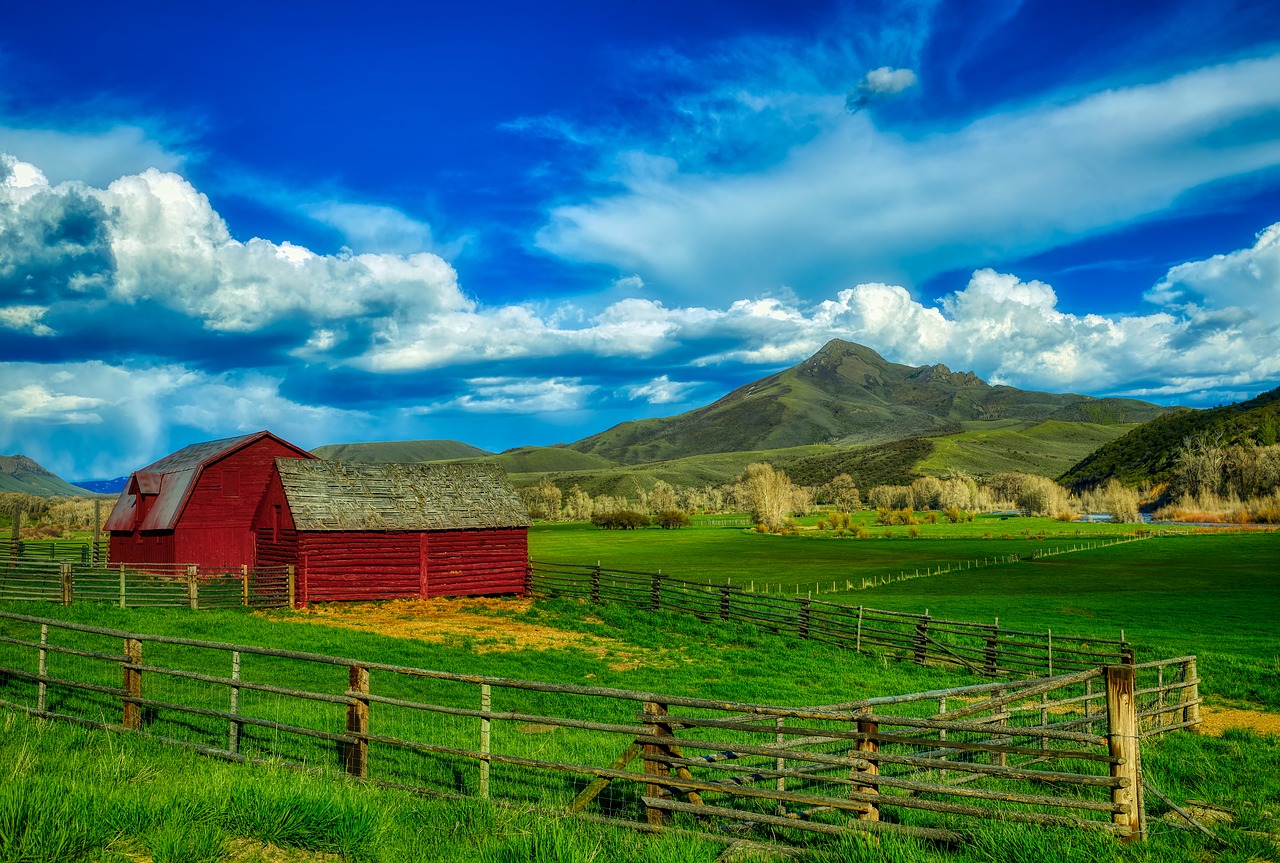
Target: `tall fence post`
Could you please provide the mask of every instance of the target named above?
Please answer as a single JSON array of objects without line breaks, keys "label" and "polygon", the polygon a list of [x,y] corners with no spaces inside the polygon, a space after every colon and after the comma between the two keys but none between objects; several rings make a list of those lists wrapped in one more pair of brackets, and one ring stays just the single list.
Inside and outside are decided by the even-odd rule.
[{"label": "tall fence post", "polygon": [[[487,715],[491,709],[491,688],[489,684],[480,684],[480,709],[482,713],[480,727],[480,752],[487,757],[491,751],[491,718]],[[481,759],[479,765],[479,782],[478,791],[481,799],[488,799],[490,795],[490,761],[486,758]]]},{"label": "tall fence post", "polygon": [[[654,702],[643,702],[643,715],[652,721],[646,722],[645,733],[651,736],[657,736],[669,733],[667,728],[657,721],[668,714],[667,705]],[[650,756],[665,756],[664,747],[658,744],[646,743],[643,748],[643,765],[645,774],[656,778],[668,775],[667,766],[661,761],[651,760]],[[667,815],[663,810],[646,806],[646,822],[652,826],[661,827],[666,823]],[[664,786],[655,780],[645,784],[645,796],[651,798],[659,798]]]},{"label": "tall fence post", "polygon": [[527,560],[524,574],[523,595],[528,596],[532,594],[533,590],[533,563],[531,558]]},{"label": "tall fence post", "polygon": [[72,564],[69,562],[63,562],[59,564],[62,604],[69,607],[73,602],[73,577]]},{"label": "tall fence post", "polygon": [[729,585],[723,585],[720,589],[719,617],[723,620],[729,620],[730,614],[730,603],[731,589]]},{"label": "tall fence post", "polygon": [[1132,665],[1106,666],[1107,698],[1108,746],[1110,754],[1118,759],[1111,767],[1110,775],[1123,781],[1112,789],[1112,803],[1126,805],[1127,811],[1112,813],[1112,823],[1127,829],[1120,837],[1122,841],[1131,841],[1142,838],[1140,820],[1143,802],[1139,754],[1136,700],[1136,671]]},{"label": "tall fence post", "polygon": [[187,565],[186,576],[189,608],[194,611],[199,610],[198,565]]},{"label": "tall fence post", "polygon": [[126,608],[126,578],[124,566],[122,564],[119,571],[119,577],[118,600],[119,608],[123,609]]},{"label": "tall fence post", "polygon": [[101,514],[101,499],[95,498],[93,502],[94,506],[94,518],[91,549],[90,554],[90,562],[96,564],[100,562],[100,555],[101,527],[102,523]]},{"label": "tall fence post", "polygon": [[591,577],[591,585],[590,589],[591,603],[596,606],[601,605],[600,583],[601,581],[601,568],[598,563],[592,570]]},{"label": "tall fence post", "polygon": [[287,581],[288,603],[290,608],[296,607],[296,582],[295,565],[289,563],[286,567]]},{"label": "tall fence post", "polygon": [[654,573],[651,579],[650,604],[650,610],[657,613],[661,608],[661,598],[660,594],[661,584],[661,573]]},{"label": "tall fence post", "polygon": [[924,665],[927,659],[928,641],[928,627],[930,619],[926,614],[917,622],[914,635],[914,660],[917,664]]},{"label": "tall fence post", "polygon": [[126,658],[125,668],[123,669],[122,726],[128,730],[140,730],[142,726],[142,707],[135,699],[142,698],[142,670],[133,666],[141,665],[142,659],[142,641],[127,637],[123,641],[123,653]]},{"label": "tall fence post", "polygon": [[[850,779],[866,780],[866,784],[855,784],[852,790],[865,795],[878,795],[878,785],[874,783],[874,779],[879,773],[878,760],[872,757],[866,759],[863,766],[855,767]],[[878,741],[875,736],[878,732],[878,722],[858,721],[857,728],[860,735],[856,742],[854,753],[873,756],[878,752]],[[876,803],[868,801],[863,810],[858,813],[859,820],[880,821],[879,808]]]},{"label": "tall fence post", "polygon": [[44,679],[47,675],[47,664],[48,624],[42,624],[40,634],[40,648],[38,654],[38,675],[40,679],[37,685],[37,709],[39,713],[44,713],[47,706],[47,686]]},{"label": "tall fence post", "polygon": [[[232,657],[231,680],[233,681],[229,688],[229,712],[233,717],[238,715],[238,708],[240,688],[236,683],[240,680],[241,672],[241,653],[233,650]],[[241,723],[232,718],[229,722],[228,741],[228,751],[234,754],[239,753],[239,742]]]},{"label": "tall fence post", "polygon": [[1182,689],[1182,699],[1187,705],[1183,710],[1183,722],[1193,723],[1187,727],[1192,731],[1198,731],[1201,721],[1198,687],[1197,662],[1196,657],[1191,657],[1182,665],[1182,683],[1190,684]]},{"label": "tall fence post", "polygon": [[366,696],[369,694],[369,669],[361,666],[350,666],[348,695],[353,699],[347,709],[346,730],[351,739],[346,743],[344,763],[346,772],[350,775],[360,778],[365,778],[367,774],[367,766],[369,719],[369,702]]},{"label": "tall fence post", "polygon": [[244,607],[248,607],[250,603],[249,600],[249,568],[247,564],[241,564],[242,591],[242,603]]},{"label": "tall fence post", "polygon": [[811,599],[807,599],[801,600],[798,618],[798,634],[800,639],[808,639],[810,626],[811,612]]},{"label": "tall fence post", "polygon": [[864,607],[859,604],[858,609],[855,642],[855,651],[860,653],[861,651],[862,632],[863,622]]}]

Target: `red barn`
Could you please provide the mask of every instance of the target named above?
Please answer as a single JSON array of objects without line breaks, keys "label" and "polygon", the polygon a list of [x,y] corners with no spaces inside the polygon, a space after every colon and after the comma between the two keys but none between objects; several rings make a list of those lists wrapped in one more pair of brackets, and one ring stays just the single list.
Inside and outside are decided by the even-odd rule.
[{"label": "red barn", "polygon": [[526,533],[531,520],[502,469],[490,464],[365,464],[278,458],[255,520],[257,562],[263,565],[295,564],[298,601],[310,602],[510,593],[523,592],[528,550]]},{"label": "red barn", "polygon": [[211,568],[229,568],[255,564],[253,522],[277,459],[310,460],[316,457],[266,431],[188,446],[132,474],[104,526],[110,533],[109,559],[113,562],[134,563],[196,564]]}]

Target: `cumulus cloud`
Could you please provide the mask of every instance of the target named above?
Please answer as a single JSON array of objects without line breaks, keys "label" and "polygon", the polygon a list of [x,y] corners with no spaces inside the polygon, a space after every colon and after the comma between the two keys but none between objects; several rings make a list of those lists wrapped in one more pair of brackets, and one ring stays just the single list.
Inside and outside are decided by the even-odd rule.
[{"label": "cumulus cloud", "polygon": [[470,310],[475,304],[461,293],[453,267],[433,253],[320,255],[298,245],[256,238],[238,242],[205,196],[178,175],[152,169],[116,179],[103,189],[72,182],[50,185],[37,168],[9,157],[5,160],[0,195],[0,236],[5,237],[5,254],[0,257],[0,299],[30,298],[47,308],[89,297],[127,305],[150,301],[197,320],[210,331],[250,333],[280,322],[311,328],[318,343],[335,344],[346,325],[354,323],[384,328],[408,325],[440,313]]},{"label": "cumulus cloud", "polygon": [[38,336],[51,336],[56,333],[52,328],[43,323],[41,319],[48,310],[48,307],[31,305],[14,305],[16,306],[0,307],[0,328],[29,333]]},{"label": "cumulus cloud", "polygon": [[1166,275],[1146,296],[1151,301],[1191,310],[1207,305],[1216,307],[1245,306],[1272,325],[1280,325],[1280,223],[1275,223],[1259,233],[1253,247],[1226,254],[1219,254],[1203,261],[1189,262],[1173,267]]},{"label": "cumulus cloud", "polygon": [[865,113],[830,125],[810,139],[795,141],[784,157],[761,170],[737,171],[680,162],[633,177],[618,191],[555,207],[537,239],[542,249],[571,260],[604,263],[642,276],[654,296],[710,296],[733,284],[741,294],[773,290],[784,283],[813,298],[853,280],[919,280],[943,271],[1043,250],[1084,234],[1129,223],[1175,206],[1182,195],[1203,185],[1280,165],[1280,142],[1255,119],[1280,113],[1280,55],[1200,69],[1159,82],[1104,90],[1072,100],[998,112],[963,126],[914,137],[880,129]]},{"label": "cumulus cloud", "polygon": [[625,393],[631,400],[643,400],[651,404],[672,404],[684,402],[693,390],[697,389],[701,385],[696,382],[682,382],[670,380],[668,375],[662,375],[647,382],[630,386],[624,388]]}]

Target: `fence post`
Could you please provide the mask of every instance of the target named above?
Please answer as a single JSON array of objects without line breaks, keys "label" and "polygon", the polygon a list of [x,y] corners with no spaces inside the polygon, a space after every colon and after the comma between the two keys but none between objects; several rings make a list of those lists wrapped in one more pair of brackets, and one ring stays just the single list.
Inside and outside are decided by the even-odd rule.
[{"label": "fence post", "polygon": [[123,687],[125,694],[122,698],[122,726],[128,730],[140,730],[142,726],[142,706],[132,699],[140,699],[142,695],[142,673],[140,669],[126,666],[140,665],[142,661],[142,642],[136,639],[126,637],[123,641],[123,651],[126,661],[123,671]]},{"label": "fence post", "polygon": [[99,546],[101,537],[100,533],[102,521],[101,516],[101,499],[94,498],[94,520],[90,558],[90,562],[95,564],[99,562],[100,554]]},{"label": "fence post", "polygon": [[1124,783],[1112,789],[1112,803],[1127,805],[1127,812],[1112,813],[1112,823],[1128,829],[1120,837],[1122,841],[1132,841],[1141,838],[1140,815],[1143,803],[1135,696],[1136,684],[1136,672],[1132,665],[1106,666],[1108,738],[1109,753],[1120,762],[1111,765],[1110,774]]},{"label": "fence post", "polygon": [[855,642],[855,651],[861,653],[861,643],[864,607],[861,604],[858,608],[857,622]]},{"label": "fence post", "polygon": [[73,602],[73,581],[72,564],[69,562],[64,562],[59,564],[62,599],[63,606],[70,606]]},{"label": "fence post", "polygon": [[124,567],[122,564],[119,573],[119,587],[118,604],[121,609],[126,608],[126,579]]},{"label": "fence post", "polygon": [[[783,730],[785,726],[785,717],[780,716],[775,718],[775,726],[776,730],[775,739],[776,744],[780,752],[784,749],[786,738]],[[775,761],[775,767],[780,773],[786,769],[786,759],[780,754]],[[776,790],[780,792],[785,792],[786,788],[786,781],[784,776],[779,775],[776,780]],[[783,809],[783,803],[779,800],[778,805],[779,810]]]},{"label": "fence post", "polygon": [[924,665],[927,657],[927,648],[928,644],[927,639],[928,625],[930,618],[926,615],[919,620],[916,626],[914,640],[914,660],[917,664]]},{"label": "fence post", "polygon": [[[878,794],[878,787],[872,779],[879,774],[878,760],[867,758],[865,767],[856,767],[852,772],[851,779],[861,779],[868,780],[868,784],[856,784],[852,789],[860,794],[874,795]],[[878,732],[878,722],[858,721],[857,731],[864,736],[856,741],[854,753],[873,755],[878,752],[878,742],[875,737]],[[879,810],[877,803],[868,801],[865,805],[865,809],[858,813],[859,820],[880,821]]]},{"label": "fence post", "polygon": [[811,599],[805,599],[801,601],[798,620],[799,634],[799,639],[809,639],[811,609]]},{"label": "fence post", "polygon": [[[238,704],[240,687],[235,683],[240,680],[241,672],[241,653],[237,651],[232,651],[232,659],[231,678],[233,682],[229,688],[229,708],[228,712],[234,716],[238,714]],[[238,754],[239,748],[240,723],[232,718],[229,722],[228,743],[228,751],[234,754]]]},{"label": "fence post", "polygon": [[40,634],[40,648],[38,654],[38,674],[40,678],[37,687],[37,710],[40,714],[45,712],[47,705],[47,686],[43,678],[47,677],[47,660],[48,628],[47,624],[42,624]]},{"label": "fence post", "polygon": [[244,608],[249,606],[249,568],[247,564],[241,564],[242,586],[242,600]]},{"label": "fence post", "polygon": [[[644,702],[643,713],[646,718],[652,718],[653,721],[646,724],[644,732],[652,737],[666,734],[668,730],[656,720],[667,715],[668,710],[666,705],[654,702]],[[666,765],[660,761],[650,760],[648,756],[665,754],[662,745],[647,743],[643,746],[644,763],[644,773],[655,778],[668,775]],[[646,822],[652,826],[660,827],[667,821],[666,811],[646,806]],[[664,786],[656,781],[645,784],[645,797],[656,798],[660,796]]]},{"label": "fence post", "polygon": [[348,697],[353,698],[347,709],[346,730],[351,739],[346,743],[345,754],[345,769],[348,774],[360,778],[365,778],[367,774],[367,764],[369,720],[369,700],[361,697],[369,694],[369,669],[359,666],[350,666]]},{"label": "fence post", "polygon": [[651,578],[650,611],[655,612],[660,611],[661,605],[660,591],[661,585],[661,573],[654,573]]},{"label": "fence post", "polygon": [[533,591],[533,563],[532,558],[529,558],[526,563],[523,588],[523,594],[527,596],[531,595]]},{"label": "fence post", "polygon": [[601,605],[600,586],[601,572],[601,568],[598,563],[593,569],[591,575],[591,601],[593,605],[597,606]]},{"label": "fence post", "polygon": [[198,569],[197,565],[188,565],[186,572],[188,599],[189,608],[194,611],[199,610],[198,584]]},{"label": "fence post", "polygon": [[1183,700],[1188,703],[1183,712],[1183,722],[1194,723],[1188,727],[1192,731],[1198,731],[1201,721],[1198,691],[1197,660],[1194,656],[1183,664],[1182,673],[1182,682],[1191,684],[1182,690],[1183,694]]},{"label": "fence post", "polygon": [[1053,663],[1053,646],[1052,631],[1051,628],[1047,630],[1047,662],[1048,676],[1054,676]]},{"label": "fence post", "polygon": [[720,588],[720,594],[719,613],[722,620],[729,620],[730,612],[730,607],[731,589],[729,585],[725,585]]},{"label": "fence post", "polygon": [[998,623],[992,630],[990,635],[986,640],[984,654],[984,671],[988,674],[995,675],[998,671],[998,654],[999,636]]},{"label": "fence post", "polygon": [[[480,684],[480,709],[482,713],[480,727],[480,752],[487,756],[491,750],[491,721],[488,715],[491,709],[491,688],[489,684]],[[484,757],[479,763],[479,795],[481,799],[488,799],[490,795],[490,761]]]},{"label": "fence post", "polygon": [[290,608],[296,607],[296,588],[295,565],[289,563],[286,567],[287,577],[288,602]]}]

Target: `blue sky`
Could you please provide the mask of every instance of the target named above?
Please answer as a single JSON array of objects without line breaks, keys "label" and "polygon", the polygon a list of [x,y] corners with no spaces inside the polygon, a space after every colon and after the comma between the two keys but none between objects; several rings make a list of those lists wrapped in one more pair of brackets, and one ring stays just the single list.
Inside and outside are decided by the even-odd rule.
[{"label": "blue sky", "polygon": [[1204,406],[1245,398],[1280,384],[1280,3],[704,3],[246,4],[22,4],[6,11],[0,49],[0,452],[23,452],[70,479],[119,475],[189,442],[268,428],[305,447],[353,440],[455,438],[490,449],[574,440],[630,418],[676,414],[808,356],[833,336],[865,343],[898,363],[944,363],[1002,384]]}]

